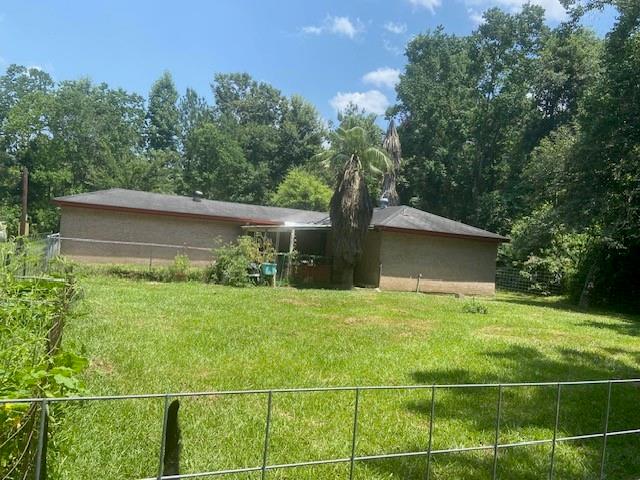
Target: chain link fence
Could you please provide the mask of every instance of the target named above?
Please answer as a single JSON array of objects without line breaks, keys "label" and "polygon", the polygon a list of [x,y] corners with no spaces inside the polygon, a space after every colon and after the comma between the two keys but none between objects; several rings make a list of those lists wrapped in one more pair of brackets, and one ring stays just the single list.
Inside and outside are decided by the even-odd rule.
[{"label": "chain link fence", "polygon": [[496,271],[496,287],[498,290],[521,293],[539,295],[562,295],[564,292],[562,275],[545,272],[530,272],[509,267],[499,267]]}]

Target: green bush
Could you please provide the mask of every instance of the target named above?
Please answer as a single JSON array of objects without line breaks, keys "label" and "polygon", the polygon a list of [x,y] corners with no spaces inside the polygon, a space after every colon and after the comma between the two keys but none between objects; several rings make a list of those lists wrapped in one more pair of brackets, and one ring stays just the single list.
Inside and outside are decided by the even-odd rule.
[{"label": "green bush", "polygon": [[276,252],[268,238],[259,235],[257,236],[242,236],[234,243],[229,243],[218,248],[214,251],[215,259],[214,263],[207,269],[206,277],[207,281],[211,281],[222,284],[232,286],[243,287],[251,285],[250,279],[247,274],[247,268],[252,263],[260,264],[274,261]]},{"label": "green bush", "polygon": [[479,302],[477,302],[475,298],[471,298],[473,299],[464,303],[462,309],[463,313],[480,314],[487,314],[488,310],[487,306]]},{"label": "green bush", "polygon": [[531,284],[531,290],[540,293],[547,293],[558,289],[566,293],[574,280],[587,249],[590,237],[590,233],[578,233],[572,232],[556,218],[557,215],[551,204],[545,203],[529,215],[514,222],[510,235],[512,241],[501,246],[499,254],[500,263],[511,268],[515,268]]},{"label": "green bush", "polygon": [[168,272],[171,279],[177,281],[183,281],[187,280],[189,276],[190,264],[190,260],[188,256],[183,254],[177,254],[174,259],[173,264],[168,267]]}]

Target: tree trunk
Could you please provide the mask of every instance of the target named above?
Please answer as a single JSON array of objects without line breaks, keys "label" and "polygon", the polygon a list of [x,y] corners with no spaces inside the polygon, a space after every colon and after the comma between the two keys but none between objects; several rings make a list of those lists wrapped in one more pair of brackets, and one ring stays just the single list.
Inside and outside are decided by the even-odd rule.
[{"label": "tree trunk", "polygon": [[347,264],[338,257],[334,257],[333,264],[332,272],[333,282],[338,288],[348,290],[352,289],[354,284],[354,265]]},{"label": "tree trunk", "polygon": [[332,228],[333,264],[333,282],[343,288],[352,288],[354,267],[362,254],[364,240],[368,231],[373,211],[373,206],[364,177],[359,168],[358,158],[351,156],[338,180],[337,187],[332,197],[330,205],[330,215]]},{"label": "tree trunk", "polygon": [[585,282],[582,289],[579,301],[579,307],[584,308],[588,308],[590,303],[590,295],[593,288],[593,282],[595,277],[596,271],[596,265],[597,264],[593,263],[590,268],[585,279]]}]

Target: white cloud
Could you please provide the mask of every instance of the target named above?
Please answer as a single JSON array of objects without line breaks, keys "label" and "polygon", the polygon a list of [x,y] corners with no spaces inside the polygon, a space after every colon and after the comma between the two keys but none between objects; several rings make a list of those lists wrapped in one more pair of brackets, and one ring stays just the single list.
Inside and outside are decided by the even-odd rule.
[{"label": "white cloud", "polygon": [[359,31],[359,28],[354,25],[348,17],[333,17],[330,22],[330,31],[333,33],[346,36],[350,38],[354,38]]},{"label": "white cloud", "polygon": [[320,27],[314,26],[304,26],[306,27],[302,27],[302,32],[308,34],[313,34],[318,35],[322,33],[323,31],[324,30]]},{"label": "white cloud", "polygon": [[475,26],[480,25],[485,22],[482,13],[477,11],[477,10],[472,9],[468,9],[468,14],[470,19]]},{"label": "white cloud", "polygon": [[415,7],[423,8],[427,9],[432,13],[434,13],[436,8],[441,6],[442,0],[409,0],[409,3]]},{"label": "white cloud", "polygon": [[305,26],[301,29],[303,33],[313,35],[319,35],[325,33],[348,37],[348,38],[353,39],[364,30],[362,23],[359,19],[353,21],[347,17],[334,16],[327,16],[327,17],[322,24],[318,25]]},{"label": "white cloud", "polygon": [[384,25],[384,29],[389,32],[395,34],[404,34],[407,30],[407,25],[403,23],[399,23],[391,22],[392,21],[388,22]]},{"label": "white cloud", "polygon": [[383,39],[383,46],[385,50],[397,56],[402,55],[404,52],[404,48],[400,46],[394,44],[387,39]]},{"label": "white cloud", "polygon": [[477,20],[478,10],[496,6],[502,7],[513,12],[520,10],[524,4],[529,3],[541,6],[545,9],[547,19],[557,21],[566,20],[567,16],[566,11],[559,0],[465,0],[465,4],[469,7],[472,7],[472,11],[470,11],[470,16],[474,21],[474,15]]},{"label": "white cloud", "polygon": [[381,87],[394,88],[399,81],[400,74],[400,70],[387,67],[379,68],[373,71],[366,73],[362,78],[363,82],[377,87]]},{"label": "white cloud", "polygon": [[377,90],[370,90],[365,92],[339,92],[330,100],[330,104],[337,112],[345,110],[350,104],[354,104],[368,112],[378,115],[383,115],[389,105],[389,101],[383,93]]}]

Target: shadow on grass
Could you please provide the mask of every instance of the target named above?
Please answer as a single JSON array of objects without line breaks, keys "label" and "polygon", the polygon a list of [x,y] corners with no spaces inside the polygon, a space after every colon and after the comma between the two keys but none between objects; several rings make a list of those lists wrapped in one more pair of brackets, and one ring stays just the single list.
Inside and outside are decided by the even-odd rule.
[{"label": "shadow on grass", "polygon": [[617,309],[613,308],[608,309],[595,307],[587,308],[580,307],[565,297],[538,297],[531,295],[508,293],[503,296],[495,298],[493,301],[501,303],[506,303],[554,309],[569,312],[580,313],[595,316],[600,316],[609,318],[613,318],[636,324],[640,324],[640,316],[631,310],[622,308]]},{"label": "shadow on grass", "polygon": [[594,321],[590,321],[582,323],[581,326],[592,327],[590,328],[608,329],[616,333],[623,335],[636,336],[640,336],[640,320],[630,320],[621,318],[622,323],[615,323]]},{"label": "shadow on grass", "polygon": [[[440,369],[411,372],[416,384],[504,383],[543,381],[588,380],[616,378],[639,378],[640,371],[609,355],[561,348],[551,357],[531,347],[513,346],[503,351],[489,351],[485,354],[495,359],[495,373],[477,375],[464,369]],[[493,445],[495,438],[498,392],[496,387],[436,389],[433,441],[433,449]],[[553,438],[557,390],[556,385],[535,387],[503,387],[500,427],[500,443],[512,443]],[[604,432],[608,384],[562,386],[559,419],[559,436],[565,437]],[[556,450],[556,478],[586,479],[599,478],[603,439],[560,442]],[[551,444],[499,449],[497,479],[529,479],[546,478],[550,468]],[[431,476],[434,480],[447,478],[492,479],[493,448],[478,452],[441,454],[433,456]],[[607,445],[606,464],[607,478],[636,479],[640,476],[640,433],[611,438]],[[609,417],[609,432],[640,428],[640,383],[613,384]],[[393,478],[414,479],[426,478],[426,459],[418,458],[371,462],[364,467]],[[424,400],[405,403],[408,410],[430,421],[430,401],[428,397]],[[406,451],[426,450],[425,445],[411,445]]]}]

